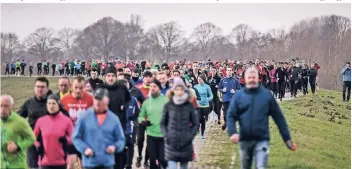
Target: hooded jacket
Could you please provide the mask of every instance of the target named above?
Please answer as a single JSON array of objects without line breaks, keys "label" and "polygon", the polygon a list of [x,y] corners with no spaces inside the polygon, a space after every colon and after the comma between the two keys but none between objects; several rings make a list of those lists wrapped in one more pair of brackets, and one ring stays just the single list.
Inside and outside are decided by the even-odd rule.
[{"label": "hooded jacket", "polygon": [[[47,110],[46,105],[47,97],[48,96],[53,93],[51,92],[53,91],[49,90],[47,96],[42,99],[40,101],[37,97],[33,97],[24,102],[20,109],[17,113],[24,118],[28,118],[28,121],[32,129],[34,129],[36,121],[41,117],[45,115],[47,115]],[[60,111],[65,115],[69,117],[69,116],[68,112],[60,105],[59,106]]]},{"label": "hooded jacket", "polygon": [[[0,133],[1,139],[0,144],[1,142],[0,161],[0,167],[3,168],[15,169],[16,168],[27,168],[26,157],[27,148],[31,146],[35,142],[35,138],[33,133],[27,121],[23,118],[14,112],[11,112],[7,120],[0,120]],[[11,153],[7,151],[7,141],[12,141],[17,144],[18,148],[17,152]]]},{"label": "hooded jacket", "polygon": [[204,83],[202,84],[198,84],[193,87],[199,92],[199,97],[200,95],[199,99],[197,96],[197,102],[199,107],[209,107],[209,103],[213,98],[213,96],[210,86]]},{"label": "hooded jacket", "polygon": [[191,95],[188,91],[188,98],[183,102],[185,103],[177,104],[172,100],[168,101],[165,105],[163,111],[163,116],[161,122],[161,129],[165,139],[166,139],[165,148],[165,159],[168,161],[176,161],[185,162],[192,161],[193,150],[192,141],[196,135],[199,124],[198,116],[194,107],[189,101]]},{"label": "hooded jacket", "polygon": [[[222,79],[219,84],[219,90],[222,94],[222,102],[230,102],[232,97],[234,93],[231,93],[232,88],[235,91],[240,89],[240,85],[237,79],[236,79],[232,77],[226,77]],[[224,93],[223,89],[226,88],[226,90]]]},{"label": "hooded jacket", "polygon": [[343,76],[343,80],[344,82],[347,81],[351,81],[351,68],[343,68],[341,72],[342,78]]},{"label": "hooded jacket", "polygon": [[[105,84],[105,88],[109,91],[109,100],[110,98],[109,106],[108,106],[111,111],[118,116],[122,124],[126,124],[126,112],[130,104],[130,102],[132,98],[130,93],[125,85],[114,83],[116,84],[111,85]],[[124,132],[126,129],[126,125],[122,125]]]},{"label": "hooded jacket", "polygon": [[273,96],[270,91],[261,86],[257,88],[249,90],[250,89],[242,89],[235,94],[231,101],[230,105],[226,114],[227,118],[228,135],[231,136],[236,133],[238,133],[236,123],[238,120],[240,127],[240,141],[255,141],[270,140],[269,125],[269,116],[271,116],[278,127],[280,132],[281,136],[285,142],[291,139],[291,138],[287,123],[279,106],[276,100]]}]

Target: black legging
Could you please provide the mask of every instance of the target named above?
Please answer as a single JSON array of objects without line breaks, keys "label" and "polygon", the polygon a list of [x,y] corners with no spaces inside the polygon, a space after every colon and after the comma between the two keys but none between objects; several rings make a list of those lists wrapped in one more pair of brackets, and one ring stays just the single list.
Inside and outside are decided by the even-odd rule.
[{"label": "black legging", "polygon": [[270,84],[270,88],[273,93],[275,97],[277,97],[278,89],[277,82],[271,82]]},{"label": "black legging", "polygon": [[206,119],[204,119],[208,116],[209,112],[209,107],[202,107],[200,108],[199,109],[199,115],[200,123],[201,135],[204,136],[204,132],[206,127]]},{"label": "black legging", "polygon": [[308,85],[308,77],[303,77],[302,80],[302,84],[301,82],[302,86],[303,92],[304,95],[308,94],[308,89],[307,91]]},{"label": "black legging", "polygon": [[161,166],[164,168],[166,168],[167,164],[164,157],[164,139],[163,137],[159,137],[147,136],[148,154],[149,152],[150,158],[150,169],[156,169],[161,168],[156,164],[156,160],[160,161],[159,162],[159,166]]},{"label": "black legging", "polygon": [[279,96],[279,99],[282,99],[284,97],[285,93],[286,86],[285,83],[286,85],[285,81],[278,81]]},{"label": "black legging", "polygon": [[[216,97],[214,97],[212,101],[210,102],[210,106],[211,108],[209,110],[209,114],[212,110],[217,114],[218,118],[218,121],[220,121],[221,112],[219,108],[219,99]],[[217,95],[212,94],[215,96],[216,96]]]},{"label": "black legging", "polygon": [[316,79],[314,78],[309,78],[309,85],[310,83],[312,93],[315,94],[316,83]]},{"label": "black legging", "polygon": [[[138,153],[139,157],[142,157],[142,153],[144,145],[145,138],[145,134],[146,128],[144,126],[140,125],[138,127],[138,131],[137,135],[138,133],[137,139],[138,149]],[[145,159],[144,161],[145,163],[148,162],[149,158],[147,150],[145,153]],[[147,147],[146,149],[148,149]]]},{"label": "black legging", "polygon": [[55,166],[40,166],[39,169],[66,169],[67,167],[67,165],[59,165]]},{"label": "black legging", "polygon": [[[343,101],[348,101],[350,100],[351,88],[351,81],[344,81],[343,84]],[[346,91],[348,92],[347,95],[347,99],[346,96]]]},{"label": "black legging", "polygon": [[223,116],[224,119],[225,124],[226,122],[226,115],[230,102],[223,102],[223,110],[224,118]]}]

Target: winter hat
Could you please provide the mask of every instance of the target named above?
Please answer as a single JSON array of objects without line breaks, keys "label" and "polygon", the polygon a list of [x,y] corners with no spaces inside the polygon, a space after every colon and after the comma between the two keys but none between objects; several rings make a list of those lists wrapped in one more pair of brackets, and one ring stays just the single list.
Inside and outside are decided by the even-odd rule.
[{"label": "winter hat", "polygon": [[48,100],[54,100],[59,104],[60,103],[60,99],[57,95],[53,94],[52,94],[48,96],[47,99]]},{"label": "winter hat", "polygon": [[205,74],[201,74],[197,77],[200,78],[204,81],[204,84],[206,82],[206,78]]},{"label": "winter hat", "polygon": [[175,77],[173,81],[173,83],[172,90],[173,90],[177,87],[183,87],[185,90],[187,88],[184,81],[179,77]]},{"label": "winter hat", "polygon": [[117,71],[115,67],[108,67],[106,73],[106,74],[111,73],[113,73],[116,77],[117,75]]},{"label": "winter hat", "polygon": [[160,81],[159,81],[155,79],[154,79],[150,82],[155,84],[159,87],[160,91],[162,89],[162,85],[161,85]]}]

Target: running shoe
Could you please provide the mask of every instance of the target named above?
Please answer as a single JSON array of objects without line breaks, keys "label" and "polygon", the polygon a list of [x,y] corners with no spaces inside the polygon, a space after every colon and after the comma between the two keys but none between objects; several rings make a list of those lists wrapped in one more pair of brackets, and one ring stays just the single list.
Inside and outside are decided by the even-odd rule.
[{"label": "running shoe", "polygon": [[141,166],[142,157],[137,157],[136,167],[138,168],[142,167]]}]

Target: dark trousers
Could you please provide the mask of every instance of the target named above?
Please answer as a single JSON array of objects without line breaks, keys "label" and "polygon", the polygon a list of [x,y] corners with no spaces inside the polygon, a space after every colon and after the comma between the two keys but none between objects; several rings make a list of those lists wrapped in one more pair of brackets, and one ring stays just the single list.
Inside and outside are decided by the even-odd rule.
[{"label": "dark trousers", "polygon": [[14,75],[15,73],[15,68],[11,68],[11,75]]},{"label": "dark trousers", "polygon": [[59,165],[57,166],[40,166],[39,169],[67,169],[67,165]]},{"label": "dark trousers", "polygon": [[279,95],[279,99],[282,99],[285,95],[286,84],[285,86],[286,83],[283,81],[278,81],[278,85]]},{"label": "dark trousers", "polygon": [[55,68],[52,68],[52,76],[55,76]]},{"label": "dark trousers", "polygon": [[207,107],[202,107],[200,108],[199,109],[199,119],[200,123],[201,135],[204,136],[204,132],[206,128],[206,119],[208,116],[209,112],[209,108]]},{"label": "dark trousers", "polygon": [[114,167],[108,167],[101,166],[97,167],[83,167],[83,169],[114,169]]},{"label": "dark trousers", "polygon": [[290,85],[291,89],[290,87],[291,96],[296,96],[297,94],[298,86],[298,82],[295,80],[290,80]]},{"label": "dark trousers", "polygon": [[21,75],[24,75],[24,69],[26,68],[22,67],[21,68]]},{"label": "dark trousers", "polygon": [[224,107],[223,111],[224,117],[223,117],[226,124],[226,115],[230,102],[223,102],[223,109]]},{"label": "dark trousers", "polygon": [[38,161],[39,155],[35,146],[33,145],[29,147],[27,151],[27,163],[29,168],[39,168],[38,163]]},{"label": "dark trousers", "polygon": [[277,97],[278,91],[278,83],[276,82],[271,82],[270,84],[270,88],[273,93],[275,97]]},{"label": "dark trousers", "polygon": [[11,69],[7,68],[5,70],[5,75],[8,74],[10,74],[10,70]]},{"label": "dark trousers", "polygon": [[138,128],[139,127],[134,126],[133,129],[132,139],[132,143],[127,144],[128,149],[127,154],[126,167],[125,165],[126,169],[132,169],[132,166],[134,154],[134,147],[136,140],[136,136]]},{"label": "dark trousers", "polygon": [[166,168],[167,165],[165,160],[164,157],[164,139],[163,137],[159,137],[147,136],[147,143],[148,153],[150,157],[150,169],[158,169],[161,167],[157,165],[156,161],[158,160],[162,167],[165,168]]},{"label": "dark trousers", "polygon": [[[351,88],[351,81],[344,81],[343,84],[343,91],[342,96],[343,94],[343,99],[345,102],[345,100],[349,101],[350,100]],[[347,94],[347,100],[346,97],[346,88],[348,93]]]},{"label": "dark trousers", "polygon": [[[142,153],[144,145],[145,138],[145,134],[146,128],[143,126],[139,125],[138,128],[137,145],[138,143],[138,153],[139,157],[142,157]],[[145,161],[146,163],[149,159],[149,156],[147,150],[145,153]],[[148,146],[147,144],[147,148],[148,150]]]},{"label": "dark trousers", "polygon": [[316,79],[314,78],[309,78],[309,85],[310,83],[312,93],[315,94],[316,84]]},{"label": "dark trousers", "polygon": [[41,68],[37,68],[37,74],[40,75],[41,75],[42,71],[42,69]]},{"label": "dark trousers", "polygon": [[308,85],[308,77],[303,77],[301,82],[302,86],[303,92],[304,95],[308,94],[308,89],[307,91]]},{"label": "dark trousers", "polygon": [[125,148],[121,153],[115,154],[115,166],[112,168],[117,169],[124,169],[126,164],[127,158],[127,149]]},{"label": "dark trousers", "polygon": [[71,68],[70,71],[71,76],[73,76],[74,72],[74,68]]},{"label": "dark trousers", "polygon": [[217,113],[218,111],[218,118],[220,122],[221,116],[221,111],[223,104],[224,103],[220,101],[220,100],[218,100],[218,104],[217,109],[218,107]]},{"label": "dark trousers", "polygon": [[216,96],[216,95],[213,94],[214,98],[213,99],[210,103],[210,106],[209,113],[213,110],[218,116],[218,121],[220,121],[220,112],[218,106],[219,108],[219,100]]},{"label": "dark trousers", "polygon": [[33,70],[31,68],[29,71],[29,75],[32,76],[33,72]]}]

